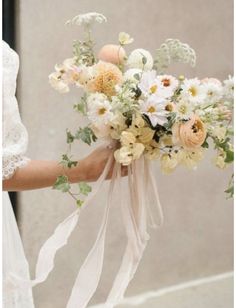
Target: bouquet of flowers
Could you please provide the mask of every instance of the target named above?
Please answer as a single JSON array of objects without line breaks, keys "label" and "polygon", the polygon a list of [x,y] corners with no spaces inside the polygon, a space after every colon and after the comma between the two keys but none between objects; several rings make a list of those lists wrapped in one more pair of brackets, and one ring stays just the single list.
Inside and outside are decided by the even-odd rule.
[{"label": "bouquet of flowers", "polygon": [[[79,218],[80,212],[94,199],[106,177],[115,158],[112,178],[109,185],[109,191],[102,221],[95,243],[79,271],[66,308],[85,308],[96,291],[103,267],[105,238],[109,213],[113,201],[114,191],[118,190],[125,231],[128,239],[121,265],[108,296],[102,307],[112,308],[122,300],[126,289],[135,273],[144,251],[149,237],[147,232],[148,218],[155,224],[152,206],[156,206],[160,226],[163,220],[163,216],[152,168],[149,161],[159,160],[163,172],[170,173],[181,164],[193,170],[202,159],[211,139],[216,151],[214,162],[216,166],[223,169],[233,161],[233,149],[230,140],[233,133],[231,125],[233,97],[233,78],[229,77],[223,83],[214,78],[206,78],[202,80],[195,78],[188,79],[183,76],[176,77],[165,73],[167,68],[171,62],[181,62],[195,66],[196,58],[194,50],[189,46],[175,39],[168,39],[156,50],[154,58],[146,49],[135,49],[127,56],[125,46],[133,41],[129,34],[123,32],[119,33],[119,44],[103,46],[97,56],[94,51],[94,42],[92,38],[92,25],[97,22],[101,23],[107,21],[104,15],[96,13],[81,14],[66,23],[69,25],[79,25],[86,31],[84,40],[73,41],[73,56],[55,67],[56,71],[49,75],[50,85],[61,93],[68,93],[72,86],[82,88],[84,94],[74,108],[88,119],[88,126],[78,128],[76,132],[67,131],[68,152],[63,154],[61,163],[68,168],[73,168],[77,162],[72,159],[70,151],[71,145],[75,140],[81,140],[89,145],[99,138],[105,138],[116,144],[116,149],[93,189],[86,183],[79,183],[79,199],[72,191],[66,175],[59,176],[53,188],[69,193],[76,201],[78,206],[75,211],[60,224],[41,249],[36,268],[36,279],[30,283],[34,285],[45,280],[54,267],[54,259],[58,250],[65,245]],[[128,190],[128,197],[124,198],[124,190],[122,190],[121,165],[128,166],[128,175],[124,189]],[[234,189],[230,186],[227,192],[232,195]],[[88,198],[81,199],[82,194]]]},{"label": "bouquet of flowers", "polygon": [[[71,86],[82,88],[84,92],[79,103],[74,106],[75,110],[86,116],[89,122],[88,126],[79,129],[74,134],[67,130],[67,141],[70,145],[76,140],[81,140],[89,145],[98,138],[104,138],[117,141],[117,149],[114,154],[115,160],[123,165],[130,165],[134,160],[138,160],[142,155],[149,160],[159,160],[163,173],[169,173],[175,170],[177,166],[183,165],[191,169],[195,169],[204,156],[204,153],[209,146],[209,141],[212,140],[216,151],[214,162],[217,167],[224,169],[233,161],[233,148],[230,141],[233,133],[231,124],[234,89],[234,82],[231,76],[222,83],[214,78],[206,78],[202,80],[195,78],[188,79],[183,76],[176,77],[164,73],[171,61],[187,63],[194,67],[196,60],[195,50],[175,39],[169,39],[157,49],[154,59],[146,49],[135,49],[127,56],[124,46],[133,42],[129,34],[123,32],[119,34],[118,45],[104,45],[97,55],[93,52],[94,42],[91,35],[91,27],[94,22],[106,22],[105,16],[95,13],[90,13],[82,15],[78,15],[66,23],[78,25],[84,28],[86,36],[83,41],[74,41],[73,50],[73,57],[65,60],[62,65],[56,65],[56,71],[49,75],[49,79],[51,86],[61,93],[69,92]],[[65,176],[60,176],[54,187],[63,190],[69,189],[68,180]],[[62,163],[69,168],[76,164],[68,153],[63,155]],[[91,190],[86,183],[82,183],[82,190],[86,193]],[[232,187],[226,191],[232,194]],[[78,199],[77,204],[82,205],[82,201]]]}]

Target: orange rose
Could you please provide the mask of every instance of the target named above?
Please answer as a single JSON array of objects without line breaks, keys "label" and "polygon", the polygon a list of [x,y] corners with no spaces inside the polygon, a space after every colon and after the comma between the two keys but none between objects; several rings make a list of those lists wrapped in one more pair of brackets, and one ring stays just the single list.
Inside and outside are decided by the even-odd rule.
[{"label": "orange rose", "polygon": [[198,116],[193,116],[190,120],[184,123],[177,123],[172,127],[173,141],[174,143],[182,145],[184,148],[189,149],[193,149],[198,148],[204,143],[206,136],[206,130],[204,124]]}]

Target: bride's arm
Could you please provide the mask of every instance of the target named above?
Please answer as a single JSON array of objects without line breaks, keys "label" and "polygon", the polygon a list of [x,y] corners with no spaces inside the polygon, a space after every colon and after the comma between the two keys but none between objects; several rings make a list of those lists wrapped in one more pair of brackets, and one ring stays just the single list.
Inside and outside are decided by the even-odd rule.
[{"label": "bride's arm", "polygon": [[[55,182],[57,177],[63,174],[67,175],[71,183],[76,183],[82,181],[94,181],[100,176],[103,171],[106,164],[110,156],[114,150],[102,146],[95,150],[88,156],[82,160],[78,162],[76,167],[69,168],[65,168],[56,161],[50,161],[32,160],[24,167],[17,169],[13,176],[9,179],[3,181],[3,190],[8,191],[19,191],[36,189],[48,187],[52,186]],[[112,176],[111,175],[111,169],[108,177]],[[122,173],[126,173],[125,168]]]}]

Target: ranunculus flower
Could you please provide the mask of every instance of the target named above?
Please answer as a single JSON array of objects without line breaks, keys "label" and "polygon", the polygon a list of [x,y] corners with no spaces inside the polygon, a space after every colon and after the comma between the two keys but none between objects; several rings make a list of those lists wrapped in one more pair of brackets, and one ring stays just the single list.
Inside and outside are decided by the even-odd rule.
[{"label": "ranunculus flower", "polygon": [[174,143],[179,144],[188,149],[194,149],[200,147],[204,142],[206,138],[206,130],[204,124],[198,116],[194,115],[190,120],[184,123],[177,123],[172,127],[173,139]]},{"label": "ranunculus flower", "polygon": [[121,83],[123,79],[122,73],[119,69],[118,67],[113,64],[101,61],[98,62],[98,63],[93,66],[94,73],[94,77],[87,83],[87,87],[88,91],[92,92],[96,92],[103,93],[109,97],[110,97],[116,94],[115,86],[121,84]]},{"label": "ranunculus flower", "polygon": [[119,64],[123,64],[125,60],[126,56],[126,52],[125,52],[124,48],[118,45],[109,44],[102,47],[98,54],[98,59],[103,61],[112,63],[117,65]]}]

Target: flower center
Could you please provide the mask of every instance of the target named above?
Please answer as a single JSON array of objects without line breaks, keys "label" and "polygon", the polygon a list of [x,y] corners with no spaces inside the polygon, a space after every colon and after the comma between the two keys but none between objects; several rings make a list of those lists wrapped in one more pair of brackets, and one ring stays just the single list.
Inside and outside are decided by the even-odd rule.
[{"label": "flower center", "polygon": [[106,108],[103,107],[99,109],[98,112],[99,115],[104,115],[106,112],[107,111]]},{"label": "flower center", "polygon": [[197,89],[195,87],[191,87],[190,89],[189,87],[189,92],[191,95],[192,96],[196,96],[197,94]]},{"label": "flower center", "polygon": [[170,103],[166,105],[165,110],[170,112],[174,111],[172,110],[174,109],[172,104]]},{"label": "flower center", "polygon": [[167,87],[170,86],[170,80],[168,79],[163,79],[162,82],[163,86]]},{"label": "flower center", "polygon": [[157,111],[156,110],[155,107],[151,106],[150,106],[148,110],[149,113],[153,113]]},{"label": "flower center", "polygon": [[150,93],[154,94],[157,90],[157,85],[154,85],[150,87]]},{"label": "flower center", "polygon": [[180,113],[185,114],[187,113],[187,106],[185,105],[181,105],[179,109]]}]

